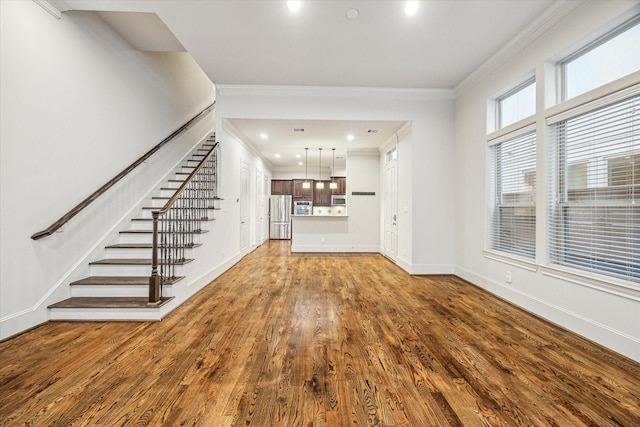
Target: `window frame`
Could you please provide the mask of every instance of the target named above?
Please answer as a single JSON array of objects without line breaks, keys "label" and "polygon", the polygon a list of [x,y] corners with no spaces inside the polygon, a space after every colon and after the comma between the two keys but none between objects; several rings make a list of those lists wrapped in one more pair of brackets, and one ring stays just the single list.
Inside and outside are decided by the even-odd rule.
[{"label": "window frame", "polygon": [[[509,90],[503,93],[495,98],[495,121],[494,126],[496,130],[504,129],[520,121],[532,116],[532,115],[521,117],[517,120],[511,123],[505,125],[502,123],[504,114],[503,111],[503,102],[509,98],[531,86],[536,86],[536,77],[534,72],[533,74],[529,75],[521,82]],[[536,106],[535,95],[534,97],[534,111],[533,115],[535,115]]]},{"label": "window frame", "polygon": [[[606,233],[606,226],[600,225],[589,232],[595,233],[597,242],[607,241],[607,250],[603,250],[601,243],[591,244],[587,250],[582,246],[577,249],[576,242],[587,236],[586,232],[580,232],[578,228],[586,225],[572,222],[571,216],[577,216],[586,222],[584,215],[591,215],[611,227],[616,227],[617,223],[606,218],[618,209],[630,209],[628,213],[630,222],[627,229],[633,231],[635,222],[640,216],[635,211],[635,201],[615,198],[608,200],[616,191],[616,186],[608,183],[609,167],[607,162],[607,185],[603,186],[596,183],[590,187],[587,180],[584,186],[569,188],[572,180],[569,168],[576,165],[589,164],[593,157],[570,163],[565,131],[569,120],[586,118],[588,114],[602,112],[617,105],[635,99],[635,103],[640,103],[640,83],[633,86],[545,118],[549,131],[545,142],[548,152],[546,163],[547,184],[546,219],[547,260],[545,268],[551,276],[558,273],[565,275],[570,274],[580,278],[579,283],[600,288],[640,289],[640,276],[635,271],[640,269],[636,264],[633,255],[628,262],[628,272],[626,276],[616,271],[624,268],[615,266],[615,256],[606,253],[612,249],[620,249],[615,234],[608,238],[602,238],[600,233]],[[606,159],[628,155],[634,156],[638,154],[635,133],[636,120],[640,123],[640,118],[631,120],[630,147],[629,152],[603,153],[595,157]],[[579,200],[575,194],[582,192],[587,196],[590,192],[594,193],[594,199]],[[580,256],[580,252],[588,253],[590,261]],[[590,120],[585,128],[599,124]],[[631,254],[636,251],[633,245],[629,249]],[[597,144],[601,136],[590,144]],[[575,198],[568,193],[573,190]],[[632,116],[635,110],[631,107]]]},{"label": "window frame", "polygon": [[[526,185],[528,172],[529,177],[532,171],[537,175],[537,149],[538,143],[537,139],[536,124],[533,123],[506,134],[489,140],[487,144],[490,158],[489,173],[489,190],[490,194],[489,203],[490,212],[487,224],[488,234],[485,246],[485,256],[488,253],[498,255],[505,258],[517,260],[524,263],[526,267],[535,262],[537,254],[537,240],[536,236],[537,222],[537,182],[530,191],[530,201],[525,203],[517,201],[505,202],[502,187],[502,174],[509,171],[501,168],[498,157],[504,144],[518,141],[524,143],[535,143],[532,153],[527,153],[527,159],[532,163],[532,167],[521,170],[523,181],[522,186]],[[533,217],[533,225],[521,230],[531,236],[531,242],[522,244],[518,243],[511,250],[502,244],[506,236],[503,235],[503,211],[514,210],[514,215],[525,210],[533,212],[526,221]],[[528,245],[532,250],[525,250]]]},{"label": "window frame", "polygon": [[[582,95],[586,92],[574,96],[569,98],[567,93],[568,89],[568,78],[567,65],[603,45],[635,26],[640,24],[640,15],[636,15],[622,24],[607,32],[600,37],[585,45],[556,62],[558,81],[558,99],[563,102],[573,99]],[[594,90],[618,79],[604,83],[591,89]]]}]

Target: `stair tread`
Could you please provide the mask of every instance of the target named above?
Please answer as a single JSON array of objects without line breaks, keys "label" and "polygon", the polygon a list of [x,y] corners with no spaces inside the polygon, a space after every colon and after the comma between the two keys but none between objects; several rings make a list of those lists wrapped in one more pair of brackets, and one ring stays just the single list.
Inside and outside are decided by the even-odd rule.
[{"label": "stair tread", "polygon": [[[155,210],[159,211],[163,208],[161,207],[150,206],[146,206],[141,208],[144,210]],[[219,210],[220,208],[219,208],[211,206],[207,207],[201,209],[206,209]],[[183,209],[188,210],[192,208],[183,207],[185,208],[178,207],[172,209]]]},{"label": "stair tread", "polygon": [[48,306],[51,308],[157,308],[169,302],[173,297],[164,298],[157,303],[149,303],[147,297],[73,297]]},{"label": "stair tread", "polygon": [[[200,221],[205,222],[216,220],[214,218],[202,217],[203,218],[187,219],[171,219],[159,218],[159,221],[166,222],[196,222]],[[132,218],[131,220],[133,221],[148,222],[152,222],[154,218]]]},{"label": "stair tread", "polygon": [[[91,276],[72,282],[71,285],[101,285],[105,286],[114,285],[126,285],[145,286],[149,286],[149,276]],[[173,284],[184,278],[183,276],[178,276],[169,280],[164,284]]]},{"label": "stair tread", "polygon": [[[152,234],[152,230],[125,230],[118,232],[121,234]],[[196,231],[188,231],[180,232],[180,234],[200,234],[208,232],[208,230],[198,230]],[[160,231],[158,232],[161,234],[164,232]]]},{"label": "stair tread", "polygon": [[[152,249],[152,243],[121,243],[105,246],[105,248],[114,249]],[[169,247],[170,249],[179,248],[189,249],[201,246],[201,243],[195,243],[188,245],[170,245]]]},{"label": "stair tread", "polygon": [[[105,259],[90,262],[89,265],[152,265],[152,258],[107,258]],[[193,259],[186,259],[182,260],[172,260],[177,265],[182,265],[193,261]],[[159,264],[163,264],[162,260],[158,260]]]}]

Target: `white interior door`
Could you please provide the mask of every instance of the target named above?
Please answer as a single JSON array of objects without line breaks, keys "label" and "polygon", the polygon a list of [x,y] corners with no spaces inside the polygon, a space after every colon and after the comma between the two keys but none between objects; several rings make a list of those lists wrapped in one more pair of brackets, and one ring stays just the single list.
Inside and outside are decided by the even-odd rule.
[{"label": "white interior door", "polygon": [[271,181],[269,176],[265,175],[263,179],[264,179],[263,188],[263,226],[262,231],[263,229],[262,242],[269,240],[269,207],[270,185],[270,181]]},{"label": "white interior door", "polygon": [[257,169],[256,174],[256,181],[255,214],[256,218],[255,222],[256,226],[255,233],[255,242],[259,245],[263,242],[262,238],[263,234],[263,224],[264,196],[263,173]]},{"label": "white interior door", "polygon": [[384,209],[384,255],[394,261],[397,257],[398,238],[397,227],[397,218],[398,214],[397,205],[397,160],[389,161],[385,166],[385,186]]},{"label": "white interior door", "polygon": [[250,166],[242,161],[241,166],[241,184],[240,207],[240,251],[243,257],[249,252],[250,230]]}]

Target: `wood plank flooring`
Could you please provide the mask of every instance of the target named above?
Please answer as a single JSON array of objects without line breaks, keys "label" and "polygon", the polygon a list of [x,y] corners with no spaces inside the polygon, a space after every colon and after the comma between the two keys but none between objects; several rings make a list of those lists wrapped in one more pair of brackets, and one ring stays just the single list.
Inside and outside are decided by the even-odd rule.
[{"label": "wood plank flooring", "polygon": [[0,344],[0,425],[9,426],[357,426],[640,426],[640,365],[522,311],[453,276],[411,277],[378,254],[290,254],[288,242],[273,241],[266,243],[161,322],[149,323],[112,322],[49,323]]}]

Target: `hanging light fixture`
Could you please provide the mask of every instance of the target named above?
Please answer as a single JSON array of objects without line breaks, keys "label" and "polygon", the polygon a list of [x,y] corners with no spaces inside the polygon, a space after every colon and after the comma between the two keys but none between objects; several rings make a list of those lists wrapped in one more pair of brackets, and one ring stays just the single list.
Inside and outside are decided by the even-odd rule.
[{"label": "hanging light fixture", "polygon": [[311,188],[310,182],[308,180],[308,148],[305,148],[305,180],[302,184],[302,188],[304,189],[308,189]]},{"label": "hanging light fixture", "polygon": [[324,183],[322,180],[321,160],[321,158],[322,148],[319,148],[319,180],[316,184],[316,188],[319,189],[323,189],[324,187]]},{"label": "hanging light fixture", "polygon": [[332,148],[332,153],[333,157],[332,162],[332,171],[331,182],[329,186],[330,189],[336,189],[338,188],[338,184],[335,181],[335,148]]}]

